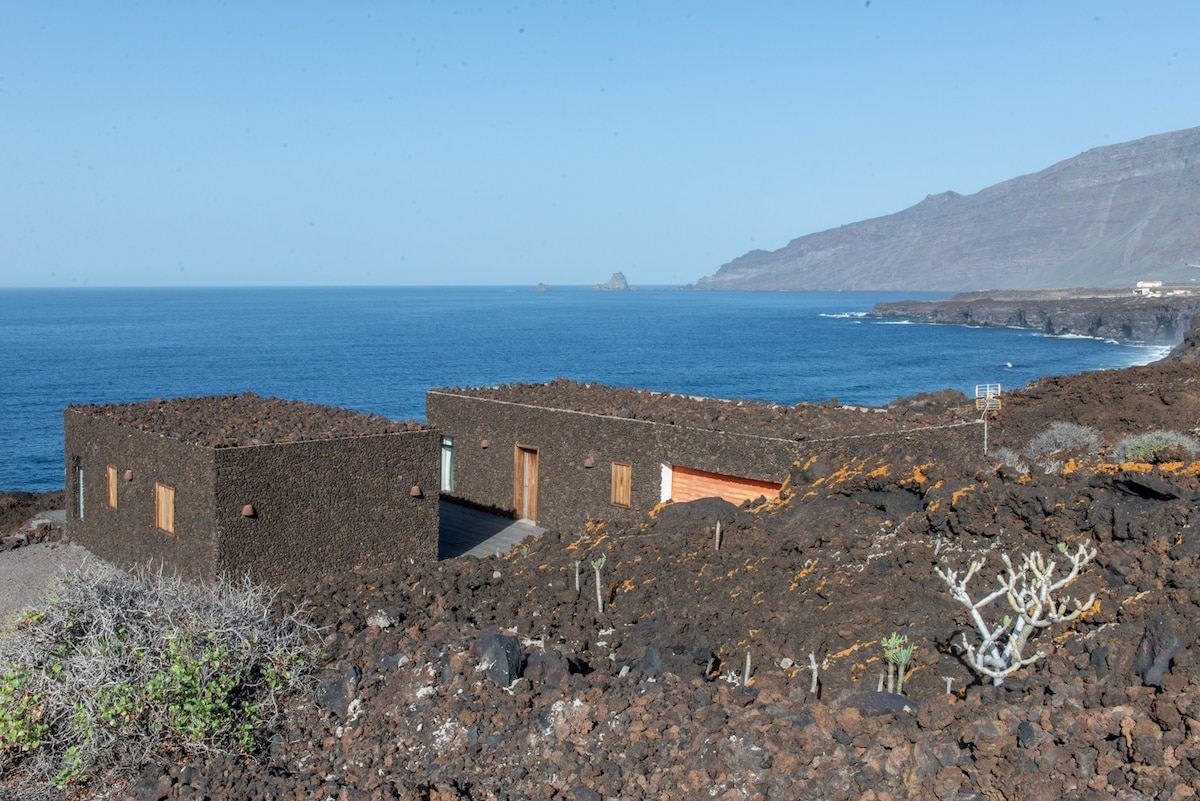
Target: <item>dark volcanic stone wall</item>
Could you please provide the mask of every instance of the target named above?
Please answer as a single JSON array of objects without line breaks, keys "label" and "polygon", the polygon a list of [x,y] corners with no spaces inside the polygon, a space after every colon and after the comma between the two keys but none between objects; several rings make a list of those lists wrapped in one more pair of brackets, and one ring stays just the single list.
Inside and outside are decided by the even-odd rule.
[{"label": "dark volcanic stone wall", "polygon": [[[806,463],[817,456],[826,464],[882,452],[909,454],[915,462],[935,442],[944,448],[949,439],[965,454],[973,447],[982,450],[977,426],[879,431],[877,427],[886,415],[847,409],[825,409],[826,415],[838,416],[840,436],[826,440],[786,439],[771,435],[791,420],[792,409],[759,404],[741,412],[736,403],[707,400],[695,400],[643,392],[645,406],[661,400],[661,411],[676,411],[679,419],[701,419],[726,409],[731,414],[768,415],[770,407],[780,410],[773,426],[760,419],[762,434],[728,431],[500,400],[493,395],[509,393],[503,389],[478,391],[433,390],[426,395],[426,419],[444,435],[454,437],[455,490],[448,497],[514,514],[515,447],[538,448],[538,524],[548,528],[569,529],[599,517],[630,523],[661,501],[663,463],[752,479],[783,482],[796,462]],[[611,462],[629,462],[632,467],[631,510],[611,506]],[[589,387],[586,394],[599,401],[610,389]],[[630,402],[629,390],[613,390],[612,396]],[[541,399],[537,387],[529,395]]]},{"label": "dark volcanic stone wall", "polygon": [[[310,581],[314,575],[330,575],[362,565],[401,560],[434,561],[438,552],[438,433],[415,423],[396,423],[339,409],[244,395],[116,405],[70,407],[65,412],[68,536],[104,558],[126,566],[160,562],[193,581],[248,572],[257,580],[280,584]],[[155,527],[155,485],[158,481],[175,489],[175,532],[171,535]],[[118,471],[118,508],[107,507],[107,465]],[[82,463],[84,475],[84,519],[79,519],[75,461]],[[254,515],[242,516],[245,506],[253,505]]]},{"label": "dark volcanic stone wall", "polygon": [[[301,582],[314,575],[331,575],[361,566],[406,560],[431,563],[437,559],[439,436],[433,429],[362,437],[216,450],[215,516],[219,544],[217,569],[232,575],[249,569],[256,579],[278,584]],[[241,510],[248,504],[254,507],[254,517],[244,517]],[[421,496],[410,496],[410,488],[419,487]]]},{"label": "dark volcanic stone wall", "polygon": [[[125,566],[165,563],[190,579],[212,578],[216,567],[216,547],[212,522],[213,449],[187,444],[154,434],[119,426],[89,412],[89,407],[71,407],[64,412],[67,510],[66,535],[100,557]],[[175,533],[171,535],[155,527],[155,486],[158,481],[175,489]],[[118,468],[118,502],[116,510],[107,506],[107,465]],[[79,519],[78,494],[74,465],[76,458],[82,463],[84,480],[84,519]]]}]

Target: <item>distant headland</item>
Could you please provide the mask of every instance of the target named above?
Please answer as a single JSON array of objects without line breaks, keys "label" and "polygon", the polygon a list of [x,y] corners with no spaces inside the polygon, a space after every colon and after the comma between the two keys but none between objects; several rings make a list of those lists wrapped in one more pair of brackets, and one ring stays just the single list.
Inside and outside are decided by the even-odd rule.
[{"label": "distant headland", "polygon": [[800,236],[775,251],[753,250],[724,264],[715,274],[698,279],[695,288],[710,290],[872,291],[962,291],[1023,288],[1038,289],[1079,286],[1121,287],[1152,278],[1179,285],[1200,281],[1200,228],[1195,223],[1200,172],[1195,155],[1200,151],[1199,127],[1092,149],[1032,174],[1015,177],[966,196],[950,191],[929,195],[922,202],[891,214]]},{"label": "distant headland", "polygon": [[1182,341],[1200,307],[1200,289],[1192,286],[1170,286],[1158,281],[1142,281],[1135,288],[1115,289],[1019,290],[993,290],[962,293],[940,301],[906,301],[878,303],[867,316],[878,318],[903,318],[934,323],[1030,329],[1054,336],[1086,336],[1125,342],[1175,345]]}]

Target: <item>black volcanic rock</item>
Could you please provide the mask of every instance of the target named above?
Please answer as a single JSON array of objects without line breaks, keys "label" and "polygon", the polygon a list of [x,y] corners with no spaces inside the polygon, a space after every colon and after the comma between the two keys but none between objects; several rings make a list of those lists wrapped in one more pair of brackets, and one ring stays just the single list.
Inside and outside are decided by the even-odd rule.
[{"label": "black volcanic rock", "polygon": [[1200,364],[1200,319],[1194,317],[1192,324],[1185,334],[1183,340],[1164,358],[1163,362],[1176,362],[1191,365]]},{"label": "black volcanic rock", "polygon": [[917,205],[894,214],[803,236],[776,251],[754,250],[722,266],[716,274],[699,279],[698,289],[761,290],[934,290],[957,291],[988,288],[1046,288],[1080,286],[1131,286],[1141,279],[1188,283],[1200,276],[1200,226],[1194,224],[1200,214],[1200,127],[1090,150],[1032,175],[1018,177],[965,196],[950,192],[930,196]]},{"label": "black volcanic rock", "polygon": [[1124,341],[1173,345],[1182,341],[1200,307],[1200,294],[1185,294],[1155,297],[1135,295],[1128,291],[1076,290],[1070,292],[983,292],[963,293],[941,301],[901,301],[876,304],[868,316],[883,318],[899,318],[944,324],[1031,329],[1053,336],[1076,335]]}]

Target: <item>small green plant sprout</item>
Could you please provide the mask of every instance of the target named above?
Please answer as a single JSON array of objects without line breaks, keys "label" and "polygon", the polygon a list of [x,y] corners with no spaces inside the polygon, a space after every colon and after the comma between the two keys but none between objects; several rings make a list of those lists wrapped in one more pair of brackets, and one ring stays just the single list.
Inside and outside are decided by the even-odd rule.
[{"label": "small green plant sprout", "polygon": [[903,694],[903,684],[907,674],[907,667],[912,659],[915,645],[908,643],[907,635],[901,635],[896,631],[882,639],[881,644],[888,664],[887,679],[887,689],[888,693]]},{"label": "small green plant sprout", "polygon": [[581,591],[580,571],[582,560],[574,560],[573,564],[575,569],[574,578],[575,590],[578,595]]},{"label": "small green plant sprout", "polygon": [[603,614],[604,609],[602,593],[601,576],[601,570],[606,562],[606,555],[602,554],[599,558],[595,559],[591,563],[595,573],[596,587],[596,596],[598,613]]},{"label": "small green plant sprout", "polygon": [[[1097,551],[1085,541],[1072,552],[1066,543],[1060,543],[1058,550],[1068,561],[1070,568],[1066,575],[1055,579],[1056,561],[1052,558],[1048,560],[1038,551],[1029,551],[1016,567],[1007,553],[1000,554],[1006,569],[997,576],[999,588],[977,601],[973,600],[968,590],[969,581],[985,566],[985,559],[974,560],[960,577],[959,571],[935,567],[935,572],[945,582],[952,597],[966,607],[980,639],[979,645],[972,645],[964,632],[963,643],[970,667],[981,675],[992,679],[994,685],[1001,685],[1006,677],[1046,656],[1040,649],[1026,656],[1025,650],[1029,639],[1037,630],[1076,619],[1095,602],[1094,593],[1083,603],[1068,596],[1059,597],[1057,593],[1077,578],[1082,568],[1095,558]],[[998,623],[988,623],[983,616],[983,609],[1003,598],[1015,617],[1006,613]]]}]

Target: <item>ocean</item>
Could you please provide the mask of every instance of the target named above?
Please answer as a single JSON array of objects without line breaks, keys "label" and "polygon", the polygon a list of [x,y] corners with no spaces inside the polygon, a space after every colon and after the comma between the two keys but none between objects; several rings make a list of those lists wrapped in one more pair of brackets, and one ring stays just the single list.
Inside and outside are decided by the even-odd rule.
[{"label": "ocean", "polygon": [[940,326],[868,319],[862,315],[880,301],[942,297],[909,293],[766,293],[685,292],[663,288],[607,293],[572,286],[539,293],[531,287],[375,287],[363,288],[0,289],[0,490],[43,491],[63,487],[62,411],[68,405],[243,392],[338,406],[399,419],[424,420],[424,391],[435,387],[547,381],[558,377],[698,396],[760,400],[789,404],[837,399],[846,404],[881,405],[899,397],[952,387],[973,397],[976,384],[999,383],[1008,391],[1043,376],[1143,364],[1163,356],[1167,349],[1080,338],[1050,338],[1028,331]]}]

